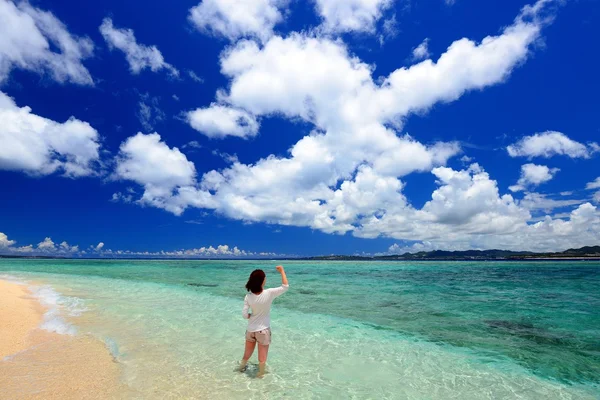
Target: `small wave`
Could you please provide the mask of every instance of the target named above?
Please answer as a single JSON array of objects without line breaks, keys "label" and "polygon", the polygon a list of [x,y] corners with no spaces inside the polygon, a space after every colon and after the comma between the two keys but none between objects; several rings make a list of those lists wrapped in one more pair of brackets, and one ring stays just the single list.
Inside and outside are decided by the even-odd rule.
[{"label": "small wave", "polygon": [[14,276],[5,274],[0,274],[0,280],[2,280],[13,284],[22,285],[26,285],[26,283],[22,280]]},{"label": "small wave", "polygon": [[40,328],[50,332],[66,335],[75,335],[78,331],[73,325],[67,322],[63,316],[63,313],[75,317],[80,316],[83,312],[87,311],[83,300],[75,297],[64,296],[55,291],[52,287],[46,285],[42,286],[31,286],[32,293],[48,311],[44,314],[42,323]]}]

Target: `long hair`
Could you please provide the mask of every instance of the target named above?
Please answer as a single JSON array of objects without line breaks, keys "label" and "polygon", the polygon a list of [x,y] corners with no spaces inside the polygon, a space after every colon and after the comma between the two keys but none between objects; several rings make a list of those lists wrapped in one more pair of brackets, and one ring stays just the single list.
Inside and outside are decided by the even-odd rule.
[{"label": "long hair", "polygon": [[262,292],[262,285],[266,276],[265,272],[260,269],[256,269],[251,273],[247,283],[245,286],[247,290],[251,292],[256,294]]}]

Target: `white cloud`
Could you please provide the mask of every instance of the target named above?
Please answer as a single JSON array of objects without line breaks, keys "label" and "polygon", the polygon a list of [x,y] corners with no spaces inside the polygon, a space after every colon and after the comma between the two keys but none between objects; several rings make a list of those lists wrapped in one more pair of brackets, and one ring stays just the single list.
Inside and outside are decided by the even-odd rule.
[{"label": "white cloud", "polygon": [[395,13],[393,15],[385,20],[382,25],[382,32],[379,36],[379,41],[382,47],[387,40],[395,38],[399,33],[398,24]]},{"label": "white cloud", "polygon": [[437,250],[455,250],[451,248],[439,248],[438,244],[433,243],[426,241],[418,242],[411,245],[400,245],[396,243],[389,247],[386,253],[381,253],[376,255],[382,255],[397,254],[401,255],[407,253],[429,252]]},{"label": "white cloud", "polygon": [[130,67],[130,71],[134,74],[138,74],[144,69],[148,68],[154,72],[164,69],[174,76],[179,76],[178,70],[164,60],[163,56],[156,46],[148,46],[137,43],[133,30],[129,29],[119,29],[114,27],[111,18],[105,18],[102,23],[99,29],[103,37],[111,49],[115,48],[123,52]]},{"label": "white cloud", "polygon": [[508,154],[512,157],[542,157],[549,158],[556,155],[564,155],[573,158],[589,158],[595,151],[594,143],[587,146],[578,142],[572,140],[562,133],[554,131],[547,131],[542,133],[537,133],[531,136],[526,136],[516,143],[507,147]]},{"label": "white cloud", "polygon": [[600,211],[589,203],[584,203],[570,213],[553,218],[549,216],[544,217],[541,221],[531,224],[523,225],[510,234],[498,235],[457,235],[450,240],[435,240],[419,242],[412,246],[401,246],[393,247],[390,252],[397,253],[438,250],[438,249],[451,250],[490,249],[495,248],[518,251],[529,251],[546,252],[561,251],[571,248],[596,245],[600,239]]},{"label": "white cloud", "polygon": [[198,141],[190,141],[182,146],[183,149],[190,148],[195,149],[199,149],[203,147]]},{"label": "white cloud", "polygon": [[190,70],[187,71],[190,78],[194,81],[198,83],[204,83],[204,79],[197,75],[194,71]]},{"label": "white cloud", "polygon": [[88,176],[94,174],[94,164],[99,161],[99,133],[87,123],[72,117],[63,123],[56,122],[31,113],[31,108],[27,107],[19,108],[12,98],[0,91],[0,144],[0,170],[22,171],[31,175],[47,175],[60,170],[65,176],[72,177]]},{"label": "white cloud", "polygon": [[598,191],[594,194],[593,199],[593,201],[598,204],[600,204],[600,191]]},{"label": "white cloud", "polygon": [[6,235],[0,232],[0,250],[5,254],[36,255],[59,256],[66,256],[77,255],[80,251],[77,245],[73,246],[69,245],[66,241],[64,241],[57,245],[50,237],[46,237],[43,241],[37,244],[37,246],[30,245],[18,247],[13,246],[17,242],[10,240],[8,240]]},{"label": "white cloud", "polygon": [[428,214],[423,219],[447,225],[462,225],[466,229],[474,233],[487,231],[500,233],[512,229],[511,223],[518,224],[529,217],[529,213],[516,205],[513,198],[509,195],[500,196],[496,181],[492,180],[486,172],[477,164],[473,164],[466,170],[456,171],[446,167],[435,168],[432,172],[436,177],[440,187],[432,193],[432,200],[424,205],[422,211]]},{"label": "white cloud", "polygon": [[[350,53],[342,42],[296,33],[284,38],[274,36],[263,44],[244,39],[223,52],[220,70],[231,80],[228,90],[217,91],[218,104],[246,112],[258,118],[275,115],[312,124],[313,131],[293,145],[285,157],[272,155],[249,164],[236,161],[223,170],[207,172],[197,179],[191,173],[187,182],[169,187],[168,194],[156,202],[144,202],[180,214],[187,207],[207,208],[229,218],[251,222],[310,227],[328,233],[351,233],[356,236],[370,238],[384,236],[401,240],[428,241],[437,246],[473,247],[504,246],[551,246],[553,235],[543,236],[538,244],[521,239],[536,232],[573,226],[585,214],[589,221],[596,217],[584,203],[568,222],[545,219],[532,228],[530,211],[508,194],[501,194],[495,181],[477,163],[460,172],[444,167],[448,159],[460,153],[458,143],[438,143],[424,144],[401,132],[404,119],[411,114],[426,111],[437,103],[455,101],[467,91],[478,90],[503,82],[515,68],[526,60],[547,19],[541,17],[550,1],[542,0],[531,7],[525,7],[515,21],[497,36],[486,37],[478,43],[465,39],[457,40],[436,60],[426,60],[410,67],[398,69],[385,78],[375,81],[372,75],[373,68]],[[404,184],[399,178],[411,173],[430,171],[435,175],[439,186],[421,209],[414,208],[402,194]],[[558,235],[564,243],[570,243],[568,237]],[[136,182],[146,186],[145,179]]]},{"label": "white cloud", "polygon": [[147,94],[140,94],[139,110],[137,116],[141,124],[145,131],[149,132],[153,130],[155,125],[165,119],[165,114],[159,106],[159,101],[158,97],[154,97]]},{"label": "white cloud", "polygon": [[233,154],[233,155],[228,153],[217,151],[219,150],[214,150],[213,149],[212,154],[221,158],[226,162],[231,164],[234,163],[239,162],[237,155]]},{"label": "white cloud", "polygon": [[236,109],[226,106],[219,105],[213,103],[209,108],[200,108],[187,113],[187,120],[191,127],[208,137],[217,139],[229,136],[234,136],[244,138],[255,137],[259,129],[259,124],[254,116],[243,110]]},{"label": "white cloud", "polygon": [[[453,43],[437,62],[427,60],[413,66],[396,70],[380,83],[373,82],[371,67],[350,54],[341,42],[295,34],[286,38],[274,37],[262,46],[250,41],[241,41],[224,53],[221,62],[222,72],[232,80],[229,92],[219,92],[219,100],[258,116],[275,114],[291,118],[300,118],[315,125],[314,131],[291,147],[289,158],[269,157],[248,165],[237,163],[223,171],[212,171],[204,175],[202,183],[215,192],[211,197],[216,201],[219,211],[232,218],[311,227],[329,232],[344,232],[357,229],[358,215],[337,217],[351,208],[339,203],[336,196],[344,197],[339,188],[357,183],[353,179],[363,164],[371,165],[370,179],[386,183],[389,187],[402,186],[393,180],[415,171],[427,171],[441,165],[460,150],[456,143],[438,143],[427,146],[408,136],[398,134],[403,118],[413,112],[426,110],[435,103],[455,100],[468,90],[480,89],[503,81],[511,71],[527,57],[529,47],[539,36],[541,25],[535,17],[527,23],[521,15],[499,36],[486,38],[479,44],[463,39]],[[361,210],[362,215],[382,212],[381,202],[373,201],[377,206],[370,210]]]},{"label": "white cloud", "polygon": [[7,235],[1,232],[0,233],[0,249],[4,249],[13,245],[17,242],[13,240],[9,240]]},{"label": "white cloud", "polygon": [[354,31],[375,33],[375,23],[382,17],[384,11],[393,4],[393,0],[315,0],[317,11],[323,20],[323,29],[328,32],[332,32],[341,33]]},{"label": "white cloud", "polygon": [[134,181],[144,187],[144,192],[138,202],[143,205],[151,205],[155,207],[163,208],[177,215],[181,214],[188,205],[206,206],[199,201],[208,196],[197,192],[195,187],[196,181],[196,171],[194,165],[176,148],[169,148],[161,139],[159,134],[155,133],[146,135],[139,133],[121,144],[116,167],[115,178]]},{"label": "white cloud", "polygon": [[549,198],[545,195],[538,193],[527,193],[519,202],[520,206],[531,211],[539,210],[543,210],[549,213],[554,209],[573,206],[580,205],[585,202],[585,200],[575,199],[566,199],[556,200]]},{"label": "white cloud", "polygon": [[75,253],[79,251],[79,246],[76,245],[74,246],[69,245],[66,241],[64,241],[58,246],[58,250],[64,252],[71,253]]},{"label": "white cloud", "polygon": [[412,59],[415,61],[426,59],[430,57],[430,54],[428,48],[429,38],[425,38],[417,47],[413,49],[412,55]]},{"label": "white cloud", "polygon": [[53,241],[52,241],[50,237],[46,237],[44,240],[45,241],[40,242],[37,246],[38,249],[43,251],[48,250],[53,250],[55,249],[55,245]]},{"label": "white cloud", "polygon": [[222,36],[232,41],[244,37],[253,37],[264,41],[273,35],[274,26],[283,20],[282,10],[287,8],[288,0],[202,0],[198,5],[190,9],[189,19],[199,30],[216,36]]},{"label": "white cloud", "polygon": [[23,69],[43,75],[47,74],[57,82],[69,82],[85,85],[94,85],[93,80],[89,72],[82,64],[82,60],[91,56],[93,52],[93,43],[90,39],[75,36],[70,33],[65,25],[51,13],[32,6],[26,1],[15,2],[4,0],[0,0],[0,56],[0,83],[7,79],[12,69],[16,68]]},{"label": "white cloud", "polygon": [[445,4],[449,6],[451,6],[455,4],[456,0],[444,0]]},{"label": "white cloud", "polygon": [[599,177],[595,179],[597,180],[587,183],[586,188],[587,189],[589,190],[596,189],[600,188],[600,177]]},{"label": "white cloud", "polygon": [[[162,257],[185,258],[196,257],[203,258],[228,257],[226,258],[247,257],[270,257],[281,256],[272,252],[256,252],[244,250],[237,247],[224,244],[216,246],[208,246],[197,248],[185,249],[170,251],[142,251],[116,250],[106,249],[104,242],[100,242],[95,246],[89,246],[89,251],[95,253],[100,256],[121,257]],[[35,246],[31,245],[15,247],[15,240],[9,240],[6,234],[0,232],[0,251],[4,254],[37,255],[54,256],[81,256],[88,253],[85,251],[81,251],[78,246],[69,245],[66,241],[56,244],[49,236]]]},{"label": "white cloud", "polygon": [[259,257],[270,257],[281,256],[272,252],[254,252],[241,249],[235,246],[223,244],[216,246],[205,246],[198,248],[185,249],[168,251],[169,250],[153,251],[140,251],[120,250],[102,249],[97,252],[102,256],[119,257],[153,257],[176,258],[236,258]]},{"label": "white cloud", "polygon": [[131,203],[135,200],[132,194],[124,194],[121,192],[117,192],[112,194],[111,201],[116,203],[120,202],[127,203]]},{"label": "white cloud", "polygon": [[546,166],[529,163],[521,166],[521,176],[516,185],[509,187],[510,190],[514,192],[526,190],[528,187],[537,186],[543,183],[550,181],[560,169],[556,168],[550,168]]}]

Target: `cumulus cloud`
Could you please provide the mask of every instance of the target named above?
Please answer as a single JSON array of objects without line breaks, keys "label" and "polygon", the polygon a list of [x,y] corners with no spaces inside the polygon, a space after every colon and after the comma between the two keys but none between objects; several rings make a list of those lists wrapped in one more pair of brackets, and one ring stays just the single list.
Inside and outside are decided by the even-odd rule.
[{"label": "cumulus cloud", "polygon": [[179,71],[170,64],[165,61],[163,56],[156,46],[148,46],[137,43],[133,30],[115,28],[111,18],[105,18],[102,23],[99,29],[105,40],[111,49],[115,48],[123,52],[130,67],[130,71],[134,74],[138,74],[144,69],[148,68],[154,72],[164,69],[174,76],[179,76]]},{"label": "cumulus cloud", "polygon": [[334,32],[339,33],[355,31],[358,32],[375,32],[375,24],[382,16],[384,11],[393,4],[393,0],[315,0],[317,11],[323,20],[323,29],[328,32]]},{"label": "cumulus cloud", "polygon": [[94,174],[94,166],[99,160],[99,136],[97,131],[87,123],[72,117],[63,123],[58,122],[33,114],[30,107],[18,107],[12,98],[0,91],[0,144],[0,170],[21,171],[31,175],[46,175],[59,171],[66,177],[80,177]]},{"label": "cumulus cloud", "polygon": [[196,181],[196,171],[192,162],[188,161],[185,155],[176,148],[169,148],[161,139],[160,135],[156,133],[146,135],[139,133],[121,144],[119,153],[116,160],[115,178],[133,181],[144,187],[144,192],[142,196],[137,202],[143,205],[149,205],[165,209],[177,215],[181,214],[187,206],[198,204],[206,195],[199,193],[195,187]]},{"label": "cumulus cloud", "polygon": [[521,175],[516,185],[510,186],[509,189],[514,192],[526,190],[528,187],[537,186],[543,183],[550,181],[560,169],[556,168],[550,168],[546,166],[529,163],[521,166]]},{"label": "cumulus cloud", "polygon": [[587,183],[586,188],[587,189],[589,190],[596,189],[600,188],[600,177],[599,177],[595,179],[597,180]]},{"label": "cumulus cloud", "polygon": [[205,246],[198,248],[176,250],[146,251],[114,250],[110,249],[103,249],[97,250],[100,256],[107,257],[138,257],[145,258],[149,257],[170,258],[247,258],[274,257],[279,255],[272,252],[256,252],[244,250],[234,246],[224,244],[216,246]]},{"label": "cumulus cloud", "polygon": [[417,61],[422,60],[430,57],[429,49],[428,48],[429,38],[425,38],[417,47],[413,49],[412,56],[412,60]]},{"label": "cumulus cloud", "polygon": [[247,138],[255,136],[258,132],[259,128],[259,124],[255,117],[246,111],[212,103],[209,108],[200,108],[187,113],[187,120],[191,127],[208,137],[217,139],[232,136]]},{"label": "cumulus cloud", "polygon": [[[184,250],[170,251],[162,251],[153,254],[175,257],[221,257],[225,256],[230,257],[243,257],[254,256],[257,254],[255,253],[239,249],[237,246],[231,247],[228,245],[219,245],[215,247],[212,246],[196,248]],[[267,252],[262,254],[268,254]]]},{"label": "cumulus cloud", "polygon": [[273,35],[273,30],[276,24],[283,21],[282,11],[287,8],[288,0],[202,0],[198,5],[190,9],[189,18],[196,28],[203,32],[228,39],[232,41],[245,37],[253,37],[264,41]]},{"label": "cumulus cloud", "polygon": [[37,246],[31,245],[16,247],[14,245],[16,241],[8,239],[7,235],[1,232],[0,233],[0,251],[6,254],[41,255],[59,255],[63,256],[76,254],[79,253],[79,245],[71,246],[65,240],[59,244],[54,243],[50,237],[46,237],[43,241],[37,244]]},{"label": "cumulus cloud", "polygon": [[0,233],[0,249],[3,249],[11,246],[15,244],[17,242],[13,240],[9,240],[7,235],[1,232]]},{"label": "cumulus cloud", "polygon": [[61,83],[68,82],[84,85],[94,85],[93,80],[88,70],[83,66],[82,61],[93,54],[93,42],[85,37],[79,37],[71,34],[63,23],[51,13],[32,6],[26,1],[15,2],[7,0],[0,0],[0,66],[0,83],[7,79],[12,69],[18,68],[49,76],[54,80]]},{"label": "cumulus cloud", "polygon": [[[282,255],[271,252],[257,252],[244,250],[237,247],[224,244],[216,246],[207,246],[196,248],[167,251],[163,250],[159,251],[142,251],[116,250],[106,249],[104,242],[100,242],[95,246],[89,246],[89,250],[99,256],[106,257],[151,257],[196,258],[217,258],[221,257],[228,258],[259,257],[273,257]],[[64,241],[57,245],[49,236],[36,245],[31,245],[16,247],[16,241],[8,239],[7,235],[0,231],[0,251],[4,254],[35,255],[53,256],[74,257],[85,255],[87,251],[81,251],[77,245],[73,246]]]},{"label": "cumulus cloud", "polygon": [[46,237],[43,242],[38,243],[37,247],[38,249],[43,251],[46,250],[46,251],[55,249],[55,245],[53,241],[52,241],[50,237]]},{"label": "cumulus cloud", "polygon": [[[311,227],[329,232],[345,232],[355,230],[359,215],[338,216],[336,210],[354,209],[338,203],[337,197],[344,198],[342,188],[350,188],[358,182],[353,178],[366,176],[391,188],[402,187],[397,178],[416,171],[427,171],[445,164],[449,158],[459,153],[460,147],[455,143],[422,144],[408,135],[399,135],[403,119],[411,113],[425,111],[436,103],[457,100],[465,91],[483,88],[503,81],[510,72],[526,58],[531,44],[538,38],[542,24],[535,18],[524,19],[527,9],[501,35],[485,38],[480,44],[464,39],[454,42],[437,61],[427,60],[407,68],[399,68],[378,84],[372,79],[372,67],[352,56],[341,42],[294,33],[285,38],[274,37],[262,46],[252,41],[241,41],[223,54],[221,61],[221,71],[232,80],[229,92],[219,92],[219,100],[258,116],[275,114],[291,118],[299,118],[313,124],[316,129],[290,148],[288,159],[272,156],[248,165],[237,163],[223,171],[212,171],[204,175],[202,181],[205,188],[216,192],[210,196],[217,202],[219,211],[232,218]],[[362,214],[372,215],[385,210],[385,199],[371,201],[378,206],[369,210],[361,209]],[[363,164],[371,165],[370,170],[364,169]]]},{"label": "cumulus cloud", "polygon": [[556,155],[564,155],[573,158],[589,158],[596,150],[597,143],[592,143],[587,146],[571,139],[561,132],[551,131],[547,131],[542,133],[537,133],[531,136],[526,136],[514,144],[507,147],[508,154],[512,157],[542,157],[549,158]]},{"label": "cumulus cloud", "polygon": [[8,239],[7,235],[1,232],[0,233],[0,252],[3,254],[30,255],[59,256],[72,256],[81,254],[78,245],[73,246],[64,241],[57,245],[50,237],[47,237],[42,241],[36,245],[28,245],[19,247],[15,246],[16,241]]},{"label": "cumulus cloud", "polygon": [[600,204],[600,191],[597,191],[593,196],[593,200],[596,204]]},{"label": "cumulus cloud", "polygon": [[[456,142],[423,143],[402,132],[404,119],[411,114],[424,112],[437,103],[455,101],[468,91],[482,89],[503,82],[517,66],[522,65],[548,19],[546,6],[553,2],[542,0],[533,6],[526,6],[512,23],[499,34],[476,42],[466,39],[457,40],[436,60],[425,60],[409,67],[400,68],[380,80],[372,79],[373,68],[350,53],[341,41],[298,33],[285,37],[273,36],[262,44],[252,40],[241,40],[221,54],[221,72],[231,80],[228,89],[217,91],[217,104],[245,112],[257,118],[275,115],[312,124],[314,129],[290,148],[287,156],[270,156],[246,165],[235,159],[226,169],[209,171],[199,177],[190,172],[186,182],[168,187],[163,196],[149,196],[160,201],[143,202],[179,214],[189,207],[207,208],[229,218],[251,222],[310,227],[328,233],[347,233],[366,238],[384,237],[459,246],[524,245],[518,235],[532,235],[531,213],[510,195],[500,193],[497,183],[477,163],[458,171],[445,167],[447,160],[462,151]],[[413,172],[431,172],[439,185],[422,209],[414,208],[402,193],[405,184],[400,178]],[[582,204],[571,220],[594,219],[591,210]],[[551,218],[540,222],[536,231],[556,229],[563,223]],[[135,180],[146,188],[148,178]],[[180,153],[161,142],[162,148]]]},{"label": "cumulus cloud", "polygon": [[428,252],[438,250],[455,250],[452,248],[444,247],[443,249],[439,248],[439,244],[433,243],[426,241],[421,242],[417,242],[412,244],[401,244],[395,243],[389,247],[386,253],[381,253],[376,255],[402,254],[409,253]]},{"label": "cumulus cloud", "polygon": [[440,249],[451,250],[486,249],[496,248],[519,251],[536,251],[541,252],[558,251],[585,246],[591,246],[596,245],[600,239],[600,211],[590,203],[584,203],[569,213],[563,214],[556,217],[545,216],[539,222],[522,225],[511,234],[499,235],[458,235],[451,240],[435,240],[419,242],[411,246],[397,246],[392,248],[390,252],[395,253],[436,250]]}]

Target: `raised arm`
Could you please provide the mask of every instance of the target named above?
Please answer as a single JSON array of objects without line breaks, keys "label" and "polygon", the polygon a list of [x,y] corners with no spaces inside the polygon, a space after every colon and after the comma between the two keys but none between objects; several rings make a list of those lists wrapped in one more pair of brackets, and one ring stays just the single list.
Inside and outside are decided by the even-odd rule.
[{"label": "raised arm", "polygon": [[282,280],[282,284],[280,287],[276,288],[271,288],[267,290],[273,298],[277,297],[284,293],[288,290],[289,286],[287,277],[285,272],[283,266],[277,266],[276,268],[279,273],[281,274]]},{"label": "raised arm", "polygon": [[280,265],[276,267],[277,271],[281,274],[282,281],[282,285],[286,286],[289,285],[287,277],[283,266]]}]

